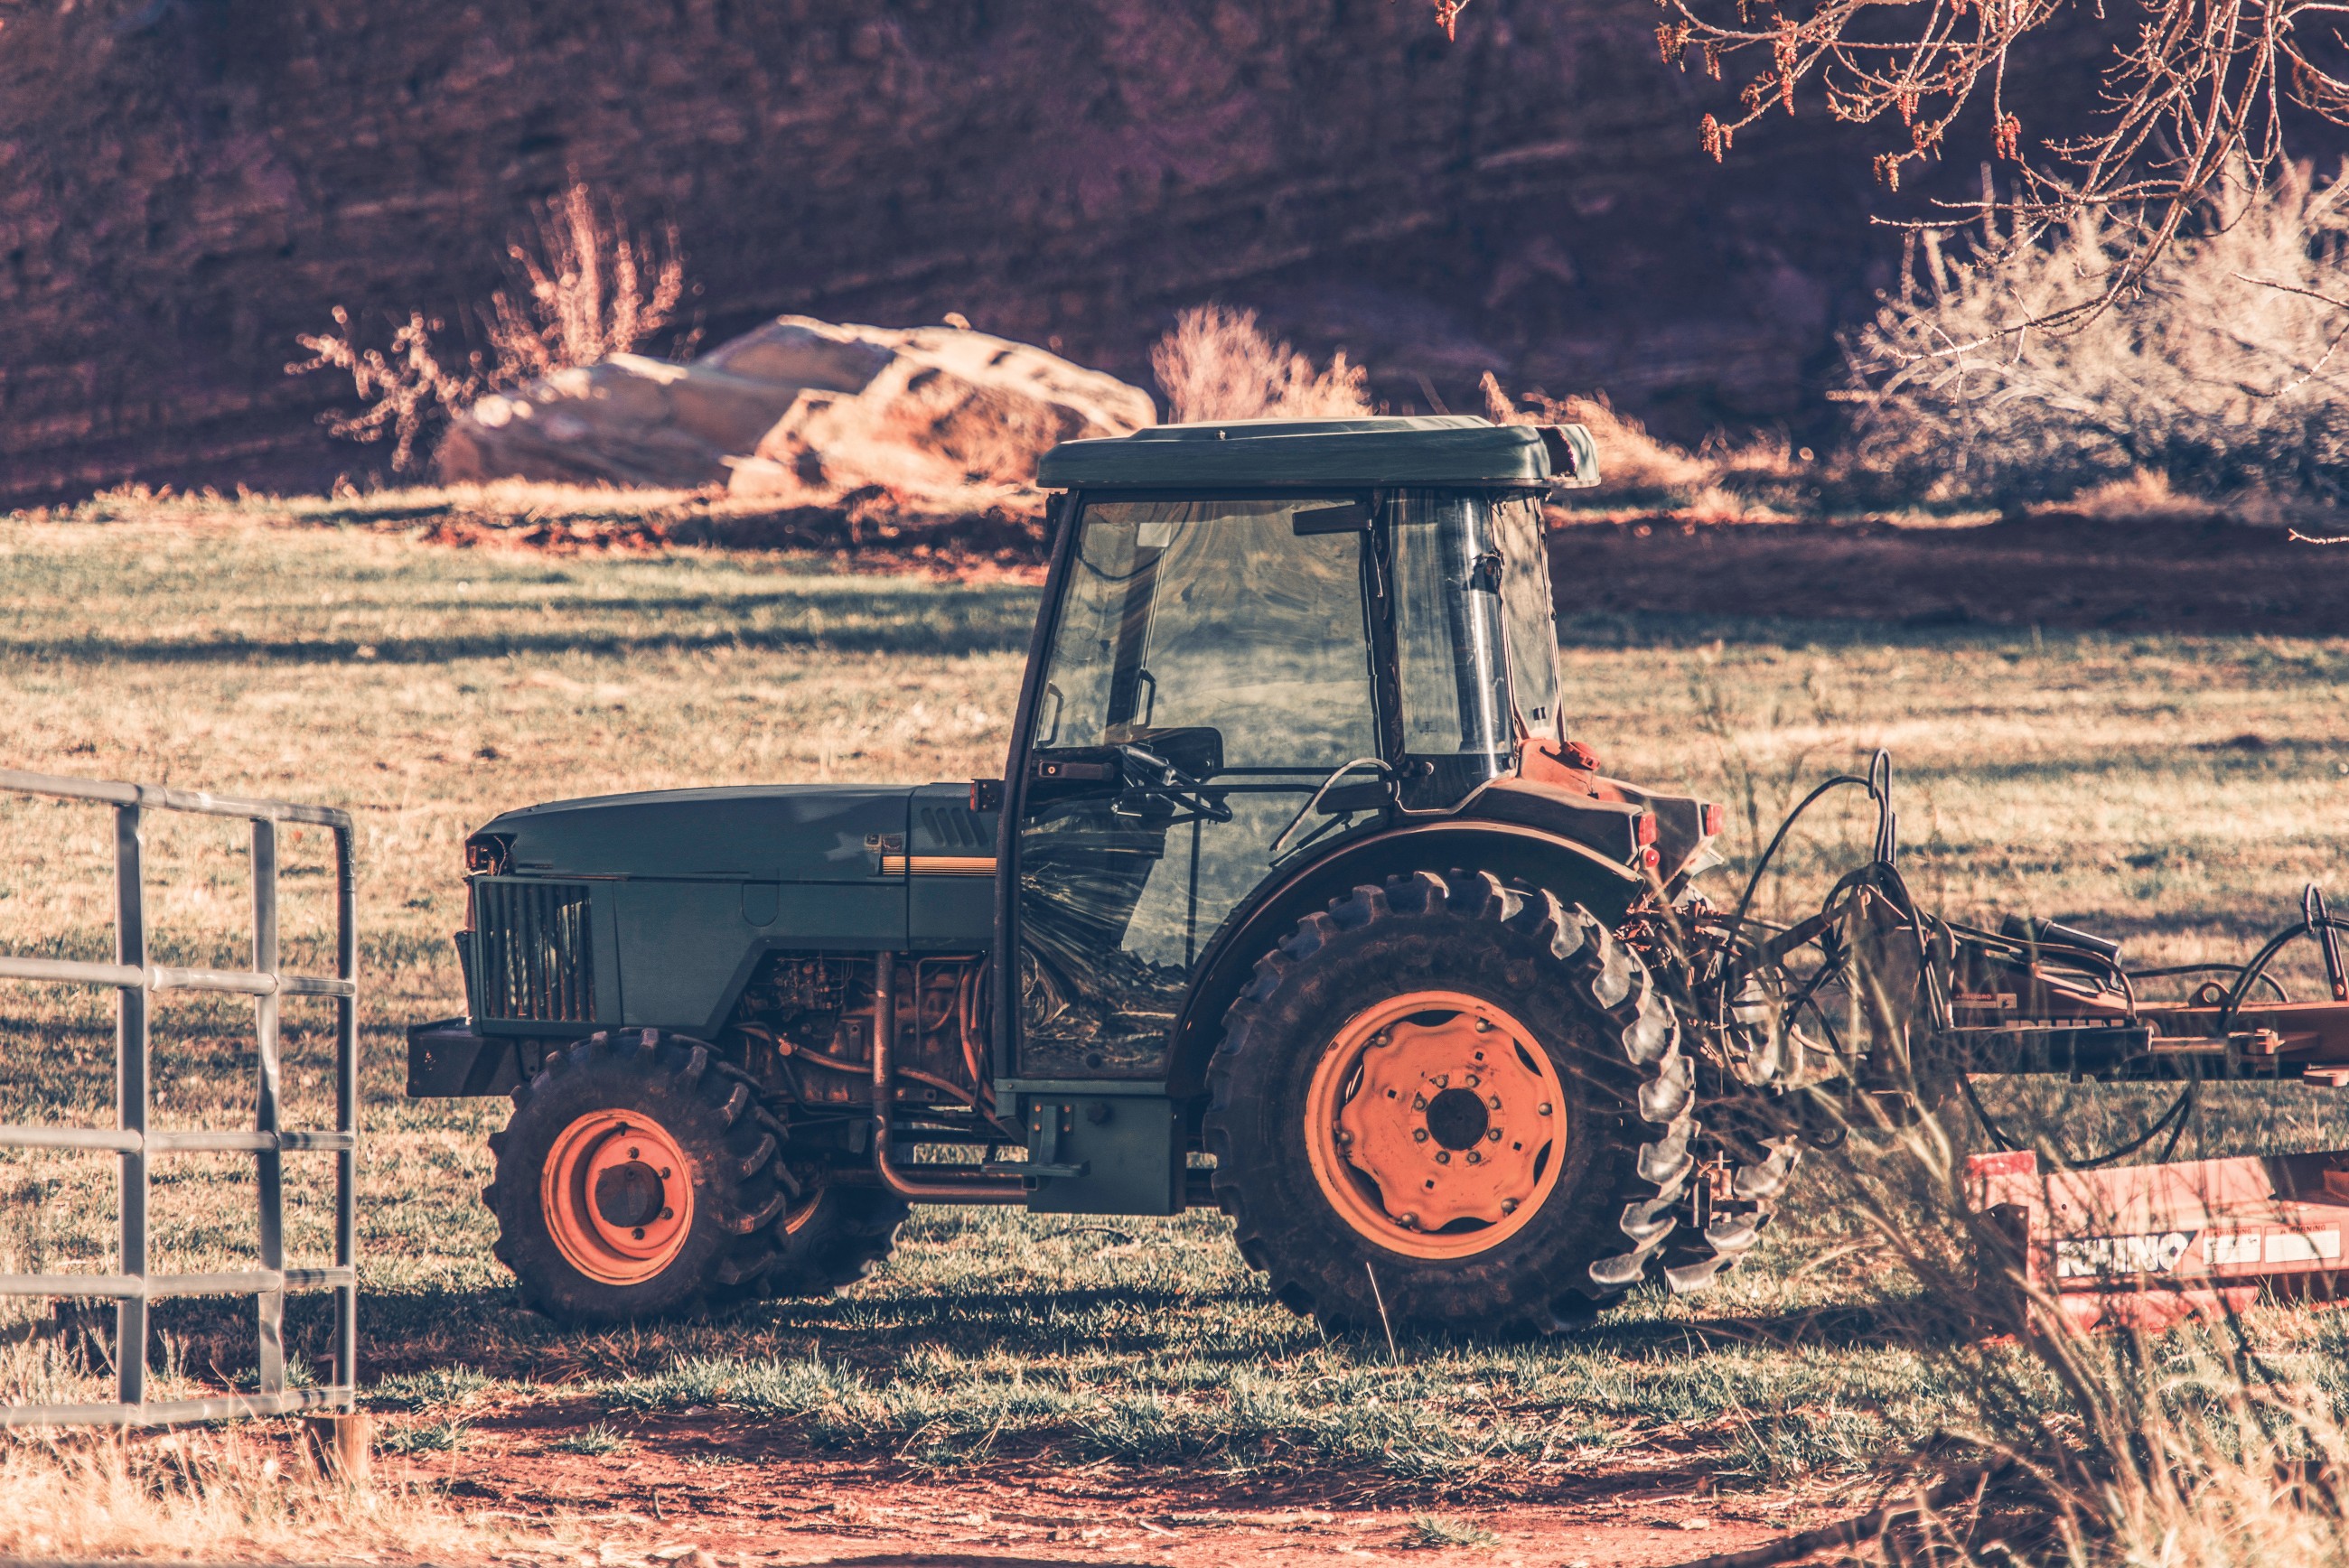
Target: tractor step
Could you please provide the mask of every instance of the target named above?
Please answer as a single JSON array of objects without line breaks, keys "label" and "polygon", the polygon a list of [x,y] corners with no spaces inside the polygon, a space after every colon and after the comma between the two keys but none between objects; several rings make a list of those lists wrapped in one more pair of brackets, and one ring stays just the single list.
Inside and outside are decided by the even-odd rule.
[{"label": "tractor step", "polygon": [[1965,1169],[1970,1201],[2021,1253],[2029,1284],[2058,1305],[2064,1324],[2080,1332],[2118,1327],[2153,1333],[2185,1319],[2223,1317],[2251,1307],[2263,1293],[2329,1302],[2344,1295],[2343,1236],[2349,1228],[2349,1149],[2286,1156],[2248,1156],[2111,1169],[2042,1171],[2036,1152],[2023,1150],[1973,1156]]}]

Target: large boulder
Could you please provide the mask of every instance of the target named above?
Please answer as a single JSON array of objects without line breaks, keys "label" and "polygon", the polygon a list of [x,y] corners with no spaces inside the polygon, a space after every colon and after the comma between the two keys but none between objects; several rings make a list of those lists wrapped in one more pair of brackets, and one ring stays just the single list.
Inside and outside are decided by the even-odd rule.
[{"label": "large boulder", "polygon": [[1152,399],[1135,387],[1032,346],[954,325],[893,329],[782,316],[683,366],[620,354],[482,400],[450,426],[436,459],[444,482],[476,482],[505,478],[687,489],[722,485],[734,494],[815,503],[874,485],[912,500],[1020,490],[1031,483],[1037,456],[1062,439],[1125,434],[1155,421]]}]

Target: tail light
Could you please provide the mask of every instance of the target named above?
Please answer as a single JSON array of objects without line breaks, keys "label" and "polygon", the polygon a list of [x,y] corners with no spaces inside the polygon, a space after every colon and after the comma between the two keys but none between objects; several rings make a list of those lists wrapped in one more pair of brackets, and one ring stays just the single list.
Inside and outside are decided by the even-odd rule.
[{"label": "tail light", "polygon": [[1636,818],[1635,838],[1637,843],[1644,846],[1655,844],[1659,835],[1659,824],[1655,812],[1642,811]]},{"label": "tail light", "polygon": [[1718,837],[1725,831],[1726,816],[1724,808],[1720,803],[1703,803],[1702,810],[1702,833],[1707,838]]}]

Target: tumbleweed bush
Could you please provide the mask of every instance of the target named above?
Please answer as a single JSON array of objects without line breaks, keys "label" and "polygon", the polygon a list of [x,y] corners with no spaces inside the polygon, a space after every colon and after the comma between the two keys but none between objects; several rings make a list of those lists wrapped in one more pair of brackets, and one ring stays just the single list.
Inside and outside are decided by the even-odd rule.
[{"label": "tumbleweed bush", "polygon": [[2288,502],[2340,502],[2349,451],[2349,187],[2339,175],[2322,184],[2302,165],[2271,186],[2235,182],[2205,210],[2198,231],[2179,237],[2106,311],[2052,330],[2034,325],[2103,281],[2131,254],[2136,231],[2125,219],[2091,213],[2044,234],[1986,228],[1955,247],[1923,233],[1899,291],[1845,342],[1857,409],[1853,466],[1883,490],[1941,500],[2015,503],[2060,499],[2144,472],[2181,494],[2240,498],[2263,492]]}]

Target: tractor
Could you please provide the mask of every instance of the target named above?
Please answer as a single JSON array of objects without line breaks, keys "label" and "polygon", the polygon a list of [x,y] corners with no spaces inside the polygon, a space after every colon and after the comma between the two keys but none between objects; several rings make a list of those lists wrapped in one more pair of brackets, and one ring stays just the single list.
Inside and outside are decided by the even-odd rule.
[{"label": "tractor", "polygon": [[485,1197],[525,1299],[562,1322],[610,1323],[844,1286],[886,1256],[911,1202],[1009,1204],[1052,1214],[1164,1215],[1218,1203],[1280,1301],[1337,1326],[1555,1330],[1651,1277],[1693,1288],[1748,1249],[1797,1143],[1709,1133],[1696,1113],[1711,1073],[1691,1059],[1657,936],[1723,826],[1718,807],[1611,780],[1565,727],[1542,507],[1553,490],[1597,482],[1588,432],[1455,416],[1176,425],[1056,447],[1039,468],[1050,500],[1051,557],[1002,779],[909,787],[762,785],[575,799],[507,811],[466,841],[465,1016],[409,1029],[409,1093],[513,1097]]},{"label": "tractor", "polygon": [[1805,1147],[1838,1141],[1855,1119],[1946,1110],[1982,1072],[2185,1079],[2215,1076],[2314,1077],[2349,1060],[2349,997],[2331,918],[2313,894],[2301,928],[2322,940],[2335,1001],[2292,1005],[2255,959],[2167,1009],[2142,1000],[2114,944],[2060,925],[1977,931],[1921,914],[1899,877],[1889,758],[1819,788],[1863,787],[1879,811],[1876,850],[1809,920],[1773,924],[1749,909],[1784,828],[1726,911],[1692,886],[1720,856],[1721,808],[1611,779],[1566,725],[1542,510],[1553,490],[1597,482],[1588,432],[1446,416],[1174,425],[1058,446],[1042,459],[1052,554],[1001,779],[909,787],[761,784],[568,799],[506,812],[466,841],[465,1015],[409,1030],[409,1093],[512,1097],[485,1198],[525,1300],[564,1323],[608,1324],[844,1287],[887,1256],[911,1203],[1008,1204],[1047,1214],[1163,1215],[1217,1204],[1278,1300],[1337,1329],[1541,1333],[1574,1326],[1642,1282],[1697,1290],[1750,1251]]}]

